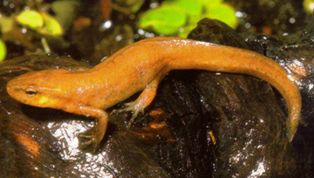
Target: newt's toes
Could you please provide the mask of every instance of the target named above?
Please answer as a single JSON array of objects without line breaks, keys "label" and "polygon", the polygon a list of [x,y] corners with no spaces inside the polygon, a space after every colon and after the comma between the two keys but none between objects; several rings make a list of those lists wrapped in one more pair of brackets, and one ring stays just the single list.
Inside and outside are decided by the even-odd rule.
[{"label": "newt's toes", "polygon": [[90,129],[78,135],[79,141],[79,147],[80,149],[88,152],[95,153],[99,147],[99,140],[97,140],[96,135],[94,129]]}]

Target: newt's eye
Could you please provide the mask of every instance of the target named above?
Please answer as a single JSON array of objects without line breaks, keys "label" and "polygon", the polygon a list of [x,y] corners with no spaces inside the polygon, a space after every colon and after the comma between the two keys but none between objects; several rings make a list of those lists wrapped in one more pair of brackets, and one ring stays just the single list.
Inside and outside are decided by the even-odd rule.
[{"label": "newt's eye", "polygon": [[26,89],[25,93],[28,95],[36,95],[38,92],[36,90],[30,89]]}]

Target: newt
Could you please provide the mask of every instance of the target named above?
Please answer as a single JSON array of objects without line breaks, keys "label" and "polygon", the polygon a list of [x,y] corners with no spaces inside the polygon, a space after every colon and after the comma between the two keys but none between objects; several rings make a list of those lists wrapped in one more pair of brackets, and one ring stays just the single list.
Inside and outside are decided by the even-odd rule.
[{"label": "newt", "polygon": [[139,41],[121,49],[101,63],[92,68],[76,71],[70,71],[63,69],[49,69],[41,71],[35,71],[24,74],[9,81],[6,88],[9,95],[13,98],[22,103],[38,107],[58,109],[67,112],[94,118],[97,124],[91,129],[79,135],[80,140],[83,145],[90,146],[96,149],[104,137],[108,123],[108,115],[105,110],[128,98],[136,93],[141,91],[139,97],[134,101],[127,104],[124,110],[133,112],[133,119],[148,106],[150,105],[156,94],[159,83],[168,72],[172,70],[185,70],[192,69],[205,70],[215,72],[224,72],[250,75],[266,81],[279,91],[285,100],[288,110],[288,118],[286,123],[288,140],[292,141],[297,129],[300,120],[301,102],[301,97],[298,87],[289,79],[287,74],[283,68],[273,60],[255,52],[243,49],[187,39],[183,39],[172,37],[157,37]]}]

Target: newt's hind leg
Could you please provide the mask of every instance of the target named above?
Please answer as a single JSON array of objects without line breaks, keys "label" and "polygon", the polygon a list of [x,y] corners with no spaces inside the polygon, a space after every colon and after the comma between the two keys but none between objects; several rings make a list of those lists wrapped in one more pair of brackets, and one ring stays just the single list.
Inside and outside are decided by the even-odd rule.
[{"label": "newt's hind leg", "polygon": [[132,102],[126,103],[124,109],[123,107],[122,111],[130,111],[132,112],[132,116],[129,122],[127,128],[131,127],[132,124],[139,113],[143,114],[144,113],[144,109],[149,106],[152,102],[156,95],[157,90],[159,82],[160,82],[160,76],[158,79],[154,79],[151,83],[148,84],[136,100]]}]

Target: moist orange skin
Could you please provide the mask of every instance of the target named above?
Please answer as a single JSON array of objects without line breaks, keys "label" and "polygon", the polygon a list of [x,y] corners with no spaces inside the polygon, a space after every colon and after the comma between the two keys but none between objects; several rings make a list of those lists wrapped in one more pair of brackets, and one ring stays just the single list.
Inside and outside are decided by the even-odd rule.
[{"label": "moist orange skin", "polygon": [[76,114],[96,118],[97,124],[93,130],[80,137],[87,140],[85,144],[91,144],[97,147],[104,136],[108,122],[108,115],[104,110],[126,99],[137,92],[142,91],[139,97],[134,102],[128,103],[125,109],[133,112],[135,116],[150,104],[155,97],[157,88],[160,81],[170,70],[196,69],[218,72],[223,72],[245,74],[251,75],[269,82],[273,86],[280,92],[286,101],[288,109],[287,132],[288,138],[291,142],[298,126],[300,116],[301,104],[301,98],[300,93],[296,85],[288,79],[286,72],[274,61],[257,53],[242,49],[192,40],[182,39],[171,37],[157,37],[140,41],[124,48],[93,68],[82,71],[69,71],[58,69],[40,71],[27,73],[16,78],[8,82],[7,87],[7,91],[10,96],[23,103],[34,106],[59,109]]}]

